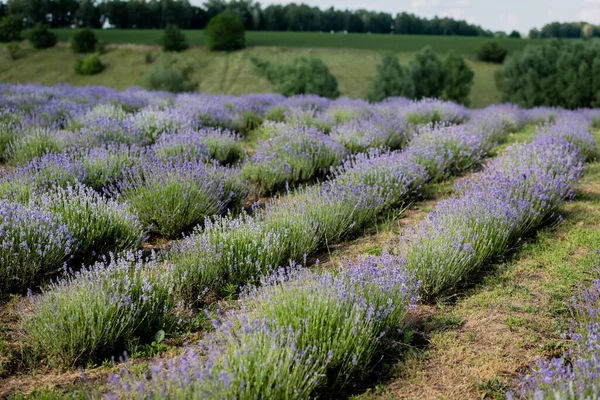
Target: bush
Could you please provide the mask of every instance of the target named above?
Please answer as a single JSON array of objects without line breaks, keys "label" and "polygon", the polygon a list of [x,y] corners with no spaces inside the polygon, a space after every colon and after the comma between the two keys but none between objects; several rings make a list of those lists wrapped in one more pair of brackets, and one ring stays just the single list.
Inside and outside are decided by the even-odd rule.
[{"label": "bush", "polygon": [[326,172],[331,167],[341,164],[347,153],[345,148],[327,135],[314,128],[309,128],[303,125],[295,127],[286,126],[281,132],[272,131],[269,139],[260,142],[251,161],[243,166],[244,176],[256,185],[262,193],[268,193],[314,178],[317,174]]},{"label": "bush", "polygon": [[37,23],[31,32],[29,39],[33,46],[38,49],[44,49],[53,47],[56,43],[57,39],[56,35],[49,31],[48,26],[41,23]]},{"label": "bush", "polygon": [[245,30],[243,22],[239,16],[228,13],[223,13],[212,18],[209,22],[204,32],[206,45],[210,50],[217,51],[228,51],[241,49],[245,47]]},{"label": "bush", "polygon": [[162,159],[177,158],[188,161],[201,160],[205,161],[213,159],[223,165],[232,164],[240,160],[244,155],[244,150],[241,142],[236,135],[228,131],[214,128],[205,128],[197,132],[166,134],[161,135],[153,147],[154,153]]},{"label": "bush", "polygon": [[64,367],[72,367],[85,364],[90,361],[121,354],[123,350],[130,350],[134,340],[153,337],[157,331],[173,326],[170,317],[175,306],[172,301],[167,271],[161,263],[154,261],[144,264],[139,256],[130,256],[104,263],[100,263],[55,282],[39,296],[30,298],[30,312],[22,315],[23,327],[26,333],[44,354],[52,358]]},{"label": "bush", "polygon": [[67,141],[65,137],[59,133],[46,129],[40,128],[36,128],[10,144],[7,149],[7,159],[10,164],[16,166],[25,164],[37,157],[50,153],[58,153],[67,147]]},{"label": "bush", "polygon": [[502,72],[497,75],[497,85],[502,97],[502,101],[517,104],[522,107],[551,106],[565,107],[571,109],[600,106],[600,44],[596,41],[589,41],[571,42],[555,40],[549,40],[540,45],[526,47],[522,52],[512,55],[508,58]]},{"label": "bush", "polygon": [[203,222],[206,218],[225,211],[230,202],[238,201],[236,208],[240,207],[245,194],[245,186],[234,187],[236,170],[217,167],[196,161],[187,162],[175,159],[164,161],[158,160],[149,160],[140,168],[136,168],[126,174],[124,181],[119,184],[122,200],[127,201],[145,226],[150,226],[153,233],[170,238],[177,238],[183,232]]},{"label": "bush", "polygon": [[106,255],[110,252],[117,254],[126,250],[136,250],[142,243],[144,229],[138,219],[128,211],[125,206],[102,196],[90,188],[79,185],[56,189],[33,200],[38,208],[47,210],[60,217],[62,222],[66,225],[76,241],[74,254],[88,260],[94,256]]},{"label": "bush", "polygon": [[76,73],[80,75],[93,75],[102,72],[105,67],[101,61],[99,55],[94,54],[85,57],[85,58],[77,60],[75,68]]},{"label": "bush", "polygon": [[95,47],[95,52],[99,54],[100,55],[102,55],[106,53],[106,47],[107,43],[103,41],[98,41]]},{"label": "bush", "polygon": [[409,64],[409,73],[415,88],[414,97],[418,99],[425,98],[438,98],[442,95],[444,88],[445,73],[443,63],[435,53],[430,46],[426,46],[416,54]]},{"label": "bush", "polygon": [[4,294],[24,290],[39,282],[42,277],[58,272],[68,258],[73,244],[73,239],[66,225],[56,216],[50,213],[28,208],[21,204],[0,200],[0,230],[2,234],[2,246],[0,246],[0,294]]},{"label": "bush", "polygon": [[469,96],[472,84],[473,84],[474,72],[471,70],[462,57],[453,52],[450,52],[444,62],[445,80],[444,99],[467,105],[469,104]]},{"label": "bush", "polygon": [[161,39],[161,43],[165,52],[179,52],[184,50],[188,48],[188,44],[186,42],[185,36],[180,30],[178,25],[168,24],[165,29],[163,35]]},{"label": "bush", "polygon": [[410,78],[406,69],[399,64],[397,57],[392,54],[385,54],[381,62],[377,67],[376,74],[373,80],[370,92],[368,96],[369,101],[374,102],[378,102],[390,97],[405,97],[412,98],[414,94],[415,88],[413,83]]},{"label": "bush", "polygon": [[298,57],[290,64],[274,64],[254,58],[252,60],[258,73],[265,77],[270,83],[274,85],[276,91],[286,96],[291,96],[301,94],[313,94],[324,97],[331,98],[335,98],[339,96],[338,84],[336,79],[331,73],[326,65],[321,59],[316,58]]},{"label": "bush", "polygon": [[3,17],[0,21],[0,41],[5,43],[15,41],[21,41],[21,32],[23,28],[23,24],[22,17],[17,15],[10,15]]},{"label": "bush", "polygon": [[170,60],[165,57],[161,57],[155,62],[151,66],[144,74],[142,85],[146,88],[152,90],[162,90],[176,93],[197,91],[199,84],[191,79],[192,68],[188,66],[181,68],[176,68]]},{"label": "bush", "polygon": [[478,60],[486,62],[497,63],[502,64],[507,54],[507,50],[503,48],[495,42],[487,42],[480,47],[477,52],[477,56]]},{"label": "bush", "polygon": [[11,42],[6,45],[7,52],[9,53],[9,56],[13,61],[17,60],[20,56],[20,51],[21,49],[19,43],[15,42]]},{"label": "bush", "polygon": [[76,53],[87,53],[94,52],[96,48],[97,40],[96,36],[92,30],[87,28],[83,28],[78,30],[74,32],[71,38],[71,46],[72,50]]}]

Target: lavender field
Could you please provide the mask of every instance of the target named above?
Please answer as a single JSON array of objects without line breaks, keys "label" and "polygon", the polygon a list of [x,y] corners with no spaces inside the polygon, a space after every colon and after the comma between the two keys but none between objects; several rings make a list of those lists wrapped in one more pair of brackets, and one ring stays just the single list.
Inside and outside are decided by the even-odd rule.
[{"label": "lavender field", "polygon": [[[524,109],[505,104],[474,110],[447,101],[392,98],[376,104],[345,98],[331,100],[315,96],[173,94],[133,88],[121,92],[110,88],[0,84],[0,397],[24,398],[195,399],[416,398],[435,398],[425,389],[420,397],[395,389],[408,374],[394,374],[385,366],[409,364],[408,347],[423,351],[413,333],[419,330],[413,324],[428,311],[485,284],[485,277],[495,275],[492,267],[526,250],[541,235],[573,217],[564,207],[579,196],[581,182],[596,165],[596,132],[600,122],[600,110]],[[564,335],[564,346],[523,355],[526,364],[498,370],[503,383],[493,391],[502,398],[555,399],[598,398],[600,389],[600,285],[591,266],[588,280],[573,279],[563,296],[557,298],[570,329],[557,323],[549,337]],[[423,217],[391,231],[378,249],[345,254],[323,265],[319,260],[332,257],[332,247],[357,242],[426,202],[431,210],[422,209]],[[465,392],[451,394],[446,398],[481,398],[486,389],[474,382]],[[445,186],[448,192],[431,203],[431,193]],[[482,370],[481,380],[491,383],[490,373]],[[593,240],[585,246],[600,248]],[[566,307],[563,297],[573,297]]]}]

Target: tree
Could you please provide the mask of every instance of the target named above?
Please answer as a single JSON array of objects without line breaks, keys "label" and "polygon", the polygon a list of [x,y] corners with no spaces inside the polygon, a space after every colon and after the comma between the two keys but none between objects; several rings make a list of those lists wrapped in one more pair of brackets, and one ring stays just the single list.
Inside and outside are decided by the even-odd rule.
[{"label": "tree", "polygon": [[444,99],[467,105],[469,105],[469,95],[473,83],[474,73],[464,60],[464,58],[451,51],[448,54],[444,62],[445,77],[444,88]]},{"label": "tree", "polygon": [[326,65],[321,59],[312,57],[298,57],[290,64],[275,64],[255,58],[251,59],[258,73],[265,77],[274,86],[276,91],[286,96],[291,96],[299,94],[313,94],[330,98],[335,98],[339,96],[338,84],[336,79],[331,73]]},{"label": "tree", "polygon": [[368,97],[369,101],[374,102],[378,102],[389,97],[404,97],[413,98],[415,89],[412,81],[410,78],[407,70],[399,64],[397,57],[389,53],[384,55],[380,63],[377,67],[376,74],[372,82],[371,88]]},{"label": "tree", "polygon": [[502,47],[495,42],[487,42],[482,45],[478,50],[477,54],[477,58],[481,61],[502,64],[507,54],[507,50]]},{"label": "tree", "polygon": [[188,45],[186,41],[185,36],[181,31],[177,25],[167,25],[164,31],[163,35],[161,39],[161,43],[165,52],[179,52],[184,50],[188,48]]},{"label": "tree", "polygon": [[521,38],[521,34],[518,31],[514,30],[507,36],[510,38],[520,39]]},{"label": "tree", "polygon": [[4,42],[21,41],[21,32],[23,28],[22,18],[18,15],[10,15],[3,17],[0,21],[0,42]]},{"label": "tree", "polygon": [[511,102],[524,107],[545,106],[557,106],[571,109],[600,106],[600,43],[593,41],[578,41],[574,42],[554,40],[549,40],[540,45],[527,47],[521,52],[509,57],[499,78],[498,87],[501,93],[503,101]]},{"label": "tree", "polygon": [[205,39],[207,47],[211,50],[224,51],[228,51],[241,49],[245,47],[245,32],[244,25],[239,16],[228,13],[223,13],[212,18],[209,22],[205,31]]},{"label": "tree", "polygon": [[74,32],[71,38],[71,46],[72,50],[76,53],[87,53],[92,52],[95,50],[97,42],[97,38],[92,30],[87,28],[83,28]]},{"label": "tree", "polygon": [[29,39],[33,46],[38,49],[44,49],[53,47],[57,43],[57,36],[48,30],[48,26],[40,23],[37,23],[32,30],[30,34]]},{"label": "tree", "polygon": [[165,56],[162,56],[144,73],[142,85],[148,89],[153,90],[162,90],[176,93],[185,92],[191,92],[198,89],[198,83],[191,79],[192,68],[189,65],[182,68],[177,68],[174,64],[172,60]]},{"label": "tree", "polygon": [[409,74],[415,88],[415,98],[419,99],[424,98],[438,98],[442,95],[444,88],[444,83],[445,75],[443,63],[435,53],[430,46],[426,46],[416,54],[409,64]]},{"label": "tree", "polygon": [[95,3],[94,0],[80,0],[79,5],[75,14],[75,21],[76,25],[80,27],[95,28],[101,28],[102,25],[100,21],[101,17],[100,10]]},{"label": "tree", "polygon": [[530,30],[529,33],[528,37],[531,39],[536,39],[540,38],[541,35],[539,30],[535,28],[534,28]]}]

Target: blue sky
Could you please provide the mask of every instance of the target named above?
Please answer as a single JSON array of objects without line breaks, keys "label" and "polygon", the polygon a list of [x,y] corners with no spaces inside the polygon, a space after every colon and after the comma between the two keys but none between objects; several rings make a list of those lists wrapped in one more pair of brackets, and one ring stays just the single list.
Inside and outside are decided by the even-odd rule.
[{"label": "blue sky", "polygon": [[[468,21],[480,25],[486,29],[510,31],[514,29],[524,33],[528,32],[532,27],[540,27],[550,21],[579,21],[584,20],[591,23],[600,24],[600,0],[296,0],[297,4],[301,2],[322,8],[329,7],[355,9],[363,8],[373,10],[395,13],[405,11],[424,17],[447,16]],[[287,0],[263,0],[259,2],[264,5],[291,3]]]}]

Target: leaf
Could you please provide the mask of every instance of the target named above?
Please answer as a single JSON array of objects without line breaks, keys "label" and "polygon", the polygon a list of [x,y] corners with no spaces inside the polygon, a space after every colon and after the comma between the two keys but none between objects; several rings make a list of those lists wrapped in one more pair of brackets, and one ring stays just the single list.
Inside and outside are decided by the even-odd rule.
[{"label": "leaf", "polygon": [[156,332],[154,340],[156,343],[157,344],[161,343],[164,340],[165,336],[165,332],[162,330],[160,330]]}]

